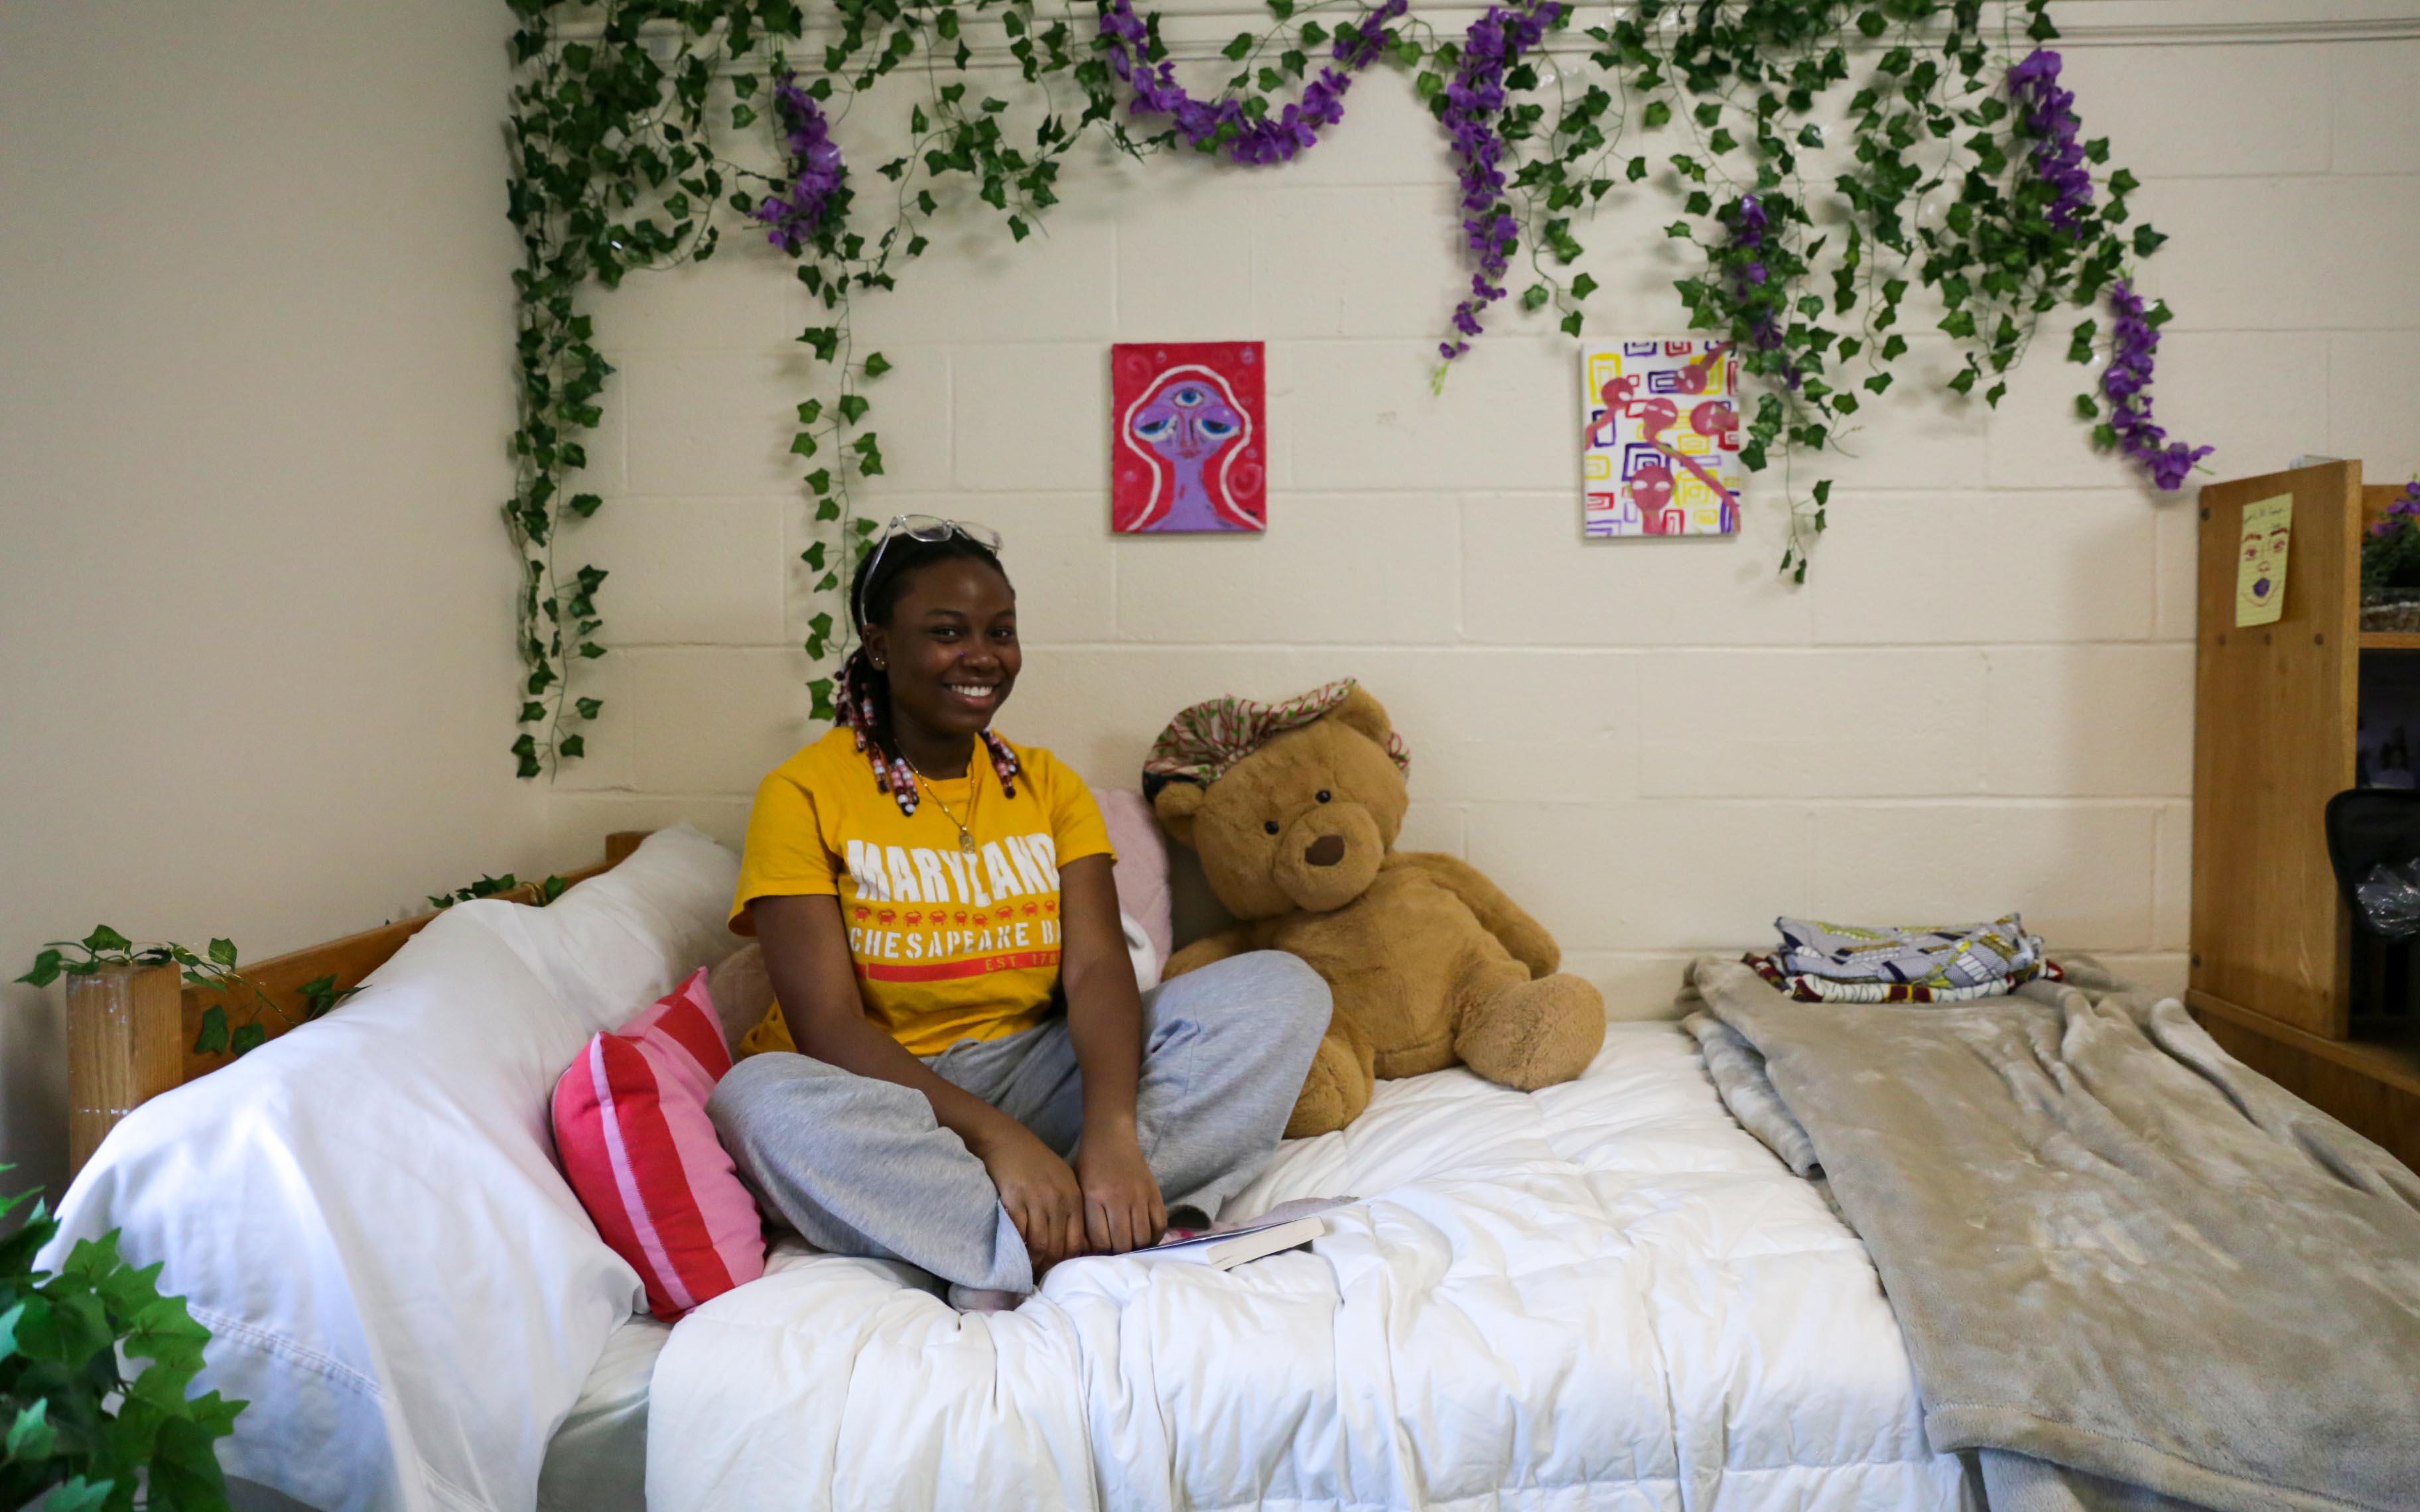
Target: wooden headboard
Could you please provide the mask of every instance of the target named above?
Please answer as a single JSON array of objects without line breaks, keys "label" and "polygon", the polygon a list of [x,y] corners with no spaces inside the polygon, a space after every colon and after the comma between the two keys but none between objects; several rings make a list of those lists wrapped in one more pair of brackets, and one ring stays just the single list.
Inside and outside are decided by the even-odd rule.
[{"label": "wooden headboard", "polygon": [[[229,1051],[195,1051],[206,1011],[219,1006],[235,1024],[257,1022],[270,1039],[301,1026],[305,1016],[302,985],[326,976],[339,991],[355,987],[436,917],[431,912],[272,958],[243,969],[284,1015],[207,987],[185,985],[178,966],[163,965],[66,979],[70,1098],[70,1176],[77,1173],[112,1127],[140,1103],[224,1066],[234,1057]],[[609,834],[602,863],[567,874],[573,883],[609,870],[634,852],[648,831]],[[494,895],[509,903],[535,903],[541,885],[532,883]]]}]

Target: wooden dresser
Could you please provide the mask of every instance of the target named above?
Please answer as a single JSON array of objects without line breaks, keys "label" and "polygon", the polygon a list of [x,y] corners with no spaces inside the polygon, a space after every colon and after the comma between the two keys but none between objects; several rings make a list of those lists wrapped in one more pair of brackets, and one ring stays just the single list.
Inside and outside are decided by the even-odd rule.
[{"label": "wooden dresser", "polygon": [[[2365,684],[2420,683],[2420,634],[2361,633],[2359,567],[2364,527],[2401,491],[2397,486],[2364,486],[2360,463],[2348,461],[2214,485],[2200,491],[2190,1010],[2228,1052],[2420,1168],[2420,1018],[2353,1020],[2355,945],[2351,918],[2334,879],[2322,824],[2327,799],[2354,784]],[[2273,625],[2236,626],[2237,565],[2243,507],[2282,494],[2294,498],[2283,614]]]}]

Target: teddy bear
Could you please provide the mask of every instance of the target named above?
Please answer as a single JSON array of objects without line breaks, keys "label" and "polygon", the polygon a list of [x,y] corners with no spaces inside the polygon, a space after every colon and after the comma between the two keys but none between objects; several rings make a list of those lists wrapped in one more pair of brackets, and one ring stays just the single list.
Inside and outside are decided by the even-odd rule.
[{"label": "teddy bear", "polygon": [[1349,678],[1276,705],[1216,699],[1183,711],[1156,742],[1143,775],[1156,814],[1172,837],[1197,853],[1212,893],[1239,922],[1177,950],[1164,972],[1171,978],[1250,949],[1280,949],[1305,959],[1331,987],[1335,1011],[1284,1133],[1298,1138],[1343,1128],[1370,1103],[1375,1079],[1405,1077],[1462,1064],[1495,1082],[1528,1091],[1577,1077],[1601,1047],[1606,1027],[1602,997],[1590,983],[1561,972],[1555,939],[1480,871],[1451,855],[1393,851],[1408,806],[1407,758],[1381,703]]}]

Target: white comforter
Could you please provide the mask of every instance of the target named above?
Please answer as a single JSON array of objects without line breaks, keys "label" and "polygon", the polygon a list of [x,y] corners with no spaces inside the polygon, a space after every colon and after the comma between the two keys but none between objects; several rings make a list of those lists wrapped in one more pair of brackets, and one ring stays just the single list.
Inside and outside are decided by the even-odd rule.
[{"label": "white comforter", "polygon": [[1230,1212],[1246,1215],[1295,1196],[1359,1194],[1318,1245],[1226,1273],[1114,1258],[1066,1264],[1016,1314],[959,1316],[910,1268],[783,1249],[765,1277],[710,1304],[677,1325],[654,1372],[646,1492],[653,1512],[828,1507],[1972,1508],[1959,1460],[1927,1451],[1901,1338],[1864,1250],[1819,1198],[1733,1122],[1715,1098],[1692,1041],[1669,1025],[1619,1025],[1582,1081],[1528,1096],[1455,1071],[1388,1084],[1349,1131],[1289,1145]]}]

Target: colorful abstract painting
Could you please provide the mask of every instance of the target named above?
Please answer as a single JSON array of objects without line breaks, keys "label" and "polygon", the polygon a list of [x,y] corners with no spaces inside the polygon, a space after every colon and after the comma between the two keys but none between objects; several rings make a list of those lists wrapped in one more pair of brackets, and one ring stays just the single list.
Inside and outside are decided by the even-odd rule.
[{"label": "colorful abstract painting", "polygon": [[1264,348],[1261,342],[1121,344],[1112,346],[1111,509],[1113,530],[1120,533],[1260,532],[1265,529],[1268,443],[1264,409]]},{"label": "colorful abstract painting", "polygon": [[1745,474],[1738,459],[1741,433],[1736,405],[1737,372],[1728,342],[1696,339],[1637,339],[1583,349],[1584,532],[1590,537],[1731,535],[1739,531],[1738,491]]}]

